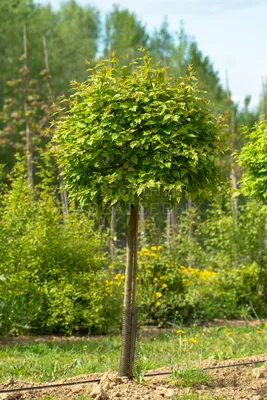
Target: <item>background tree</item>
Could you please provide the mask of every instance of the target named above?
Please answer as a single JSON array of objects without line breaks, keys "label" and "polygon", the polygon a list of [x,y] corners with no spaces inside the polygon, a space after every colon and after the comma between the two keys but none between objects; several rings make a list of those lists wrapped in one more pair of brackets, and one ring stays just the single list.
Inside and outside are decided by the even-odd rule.
[{"label": "background tree", "polygon": [[244,146],[239,154],[238,158],[241,166],[245,168],[242,178],[242,184],[244,192],[266,203],[267,201],[267,130],[267,125],[266,121],[263,121],[253,127],[250,132],[247,127],[243,129],[243,132],[249,140]]},{"label": "background tree", "polygon": [[74,0],[70,0],[62,6],[56,15],[56,24],[53,30],[46,34],[47,43],[50,54],[51,74],[53,77],[55,91],[55,95],[61,94],[67,91],[71,80],[76,80],[81,81],[85,79],[87,75],[86,59],[93,64],[95,60],[97,49],[97,41],[99,36],[100,30],[99,14],[93,7],[81,7]]},{"label": "background tree", "polygon": [[155,29],[150,39],[149,46],[150,53],[155,61],[161,61],[162,65],[166,66],[171,64],[171,59],[172,53],[174,46],[174,40],[169,30],[168,22],[166,18],[165,18],[159,30]]},{"label": "background tree", "polygon": [[124,64],[126,54],[132,60],[137,56],[139,47],[146,47],[148,43],[148,35],[145,28],[137,18],[135,14],[125,9],[121,10],[118,6],[114,6],[112,11],[107,15],[105,23],[105,42],[104,57],[111,57],[112,52],[115,51],[117,59],[117,62]]}]

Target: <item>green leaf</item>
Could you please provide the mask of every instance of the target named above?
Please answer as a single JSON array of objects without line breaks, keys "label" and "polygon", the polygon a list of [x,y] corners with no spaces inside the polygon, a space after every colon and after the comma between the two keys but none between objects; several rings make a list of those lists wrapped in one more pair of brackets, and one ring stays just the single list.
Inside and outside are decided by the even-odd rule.
[{"label": "green leaf", "polygon": [[136,154],[132,154],[130,158],[131,160],[134,164],[138,164],[138,158]]}]

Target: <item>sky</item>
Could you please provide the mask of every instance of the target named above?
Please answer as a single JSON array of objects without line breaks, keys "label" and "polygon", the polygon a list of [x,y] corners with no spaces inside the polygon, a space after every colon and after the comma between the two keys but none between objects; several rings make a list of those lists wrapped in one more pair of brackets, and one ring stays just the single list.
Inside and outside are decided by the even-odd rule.
[{"label": "sky", "polygon": [[[80,5],[94,6],[101,12],[102,18],[111,10],[114,3],[135,13],[147,28],[148,32],[153,32],[154,28],[159,28],[164,18],[168,20],[171,33],[175,34],[179,30],[180,22],[184,22],[185,32],[196,39],[202,52],[210,57],[215,69],[219,73],[223,86],[225,85],[227,71],[229,84],[233,100],[242,105],[244,98],[248,95],[252,96],[251,106],[258,106],[262,85],[262,78],[267,77],[267,54],[266,50],[267,42],[267,0],[114,0],[76,0]],[[51,3],[54,8],[58,8],[63,0],[38,0],[38,3]]]}]

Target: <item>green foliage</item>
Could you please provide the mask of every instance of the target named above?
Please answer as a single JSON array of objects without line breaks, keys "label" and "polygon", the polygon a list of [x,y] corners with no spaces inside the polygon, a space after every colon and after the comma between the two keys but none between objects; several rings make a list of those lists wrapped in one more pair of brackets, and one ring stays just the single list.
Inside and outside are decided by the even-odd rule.
[{"label": "green foliage", "polygon": [[[143,247],[139,253],[139,271],[138,275],[139,283],[139,300],[143,322],[149,324],[167,325],[169,323],[185,323],[200,322],[205,319],[222,318],[240,318],[255,317],[255,312],[260,316],[266,316],[266,270],[265,266],[266,258],[266,249],[264,231],[266,213],[256,202],[250,202],[239,207],[239,220],[236,226],[230,205],[218,206],[211,206],[206,215],[202,216],[198,209],[191,209],[188,213],[184,213],[178,220],[178,228],[172,235],[167,243],[161,237],[161,244],[152,245],[148,244]],[[193,235],[189,236],[189,221],[193,222]],[[118,260],[115,264],[121,271],[123,262]],[[150,243],[144,237],[143,243]],[[150,233],[146,231],[146,235],[150,238]]]},{"label": "green foliage", "polygon": [[249,133],[248,129],[244,128],[243,132],[248,137],[249,141],[245,145],[241,151],[238,158],[240,163],[245,169],[242,179],[242,184],[244,192],[266,203],[267,201],[267,156],[266,158],[267,150],[267,121],[263,121],[260,123],[255,125]]},{"label": "green foliage", "polygon": [[133,370],[134,376],[136,380],[139,384],[142,384],[143,380],[144,380],[145,374],[146,371],[141,369],[139,365],[135,366]]},{"label": "green foliage", "polygon": [[[167,19],[165,18],[159,30],[155,30],[150,40],[149,47],[151,55],[156,61],[162,61],[164,66],[171,65],[171,58],[174,47],[174,40],[170,33]],[[186,69],[182,72],[186,73]]]},{"label": "green foliage", "polygon": [[11,178],[11,189],[4,194],[1,201],[0,250],[0,312],[1,316],[0,333],[18,333],[26,331],[53,332],[61,332],[70,333],[77,331],[104,332],[120,324],[117,312],[120,302],[120,296],[112,297],[110,292],[106,291],[106,281],[110,275],[106,272],[107,262],[105,248],[107,241],[107,237],[103,232],[95,230],[94,221],[89,213],[72,210],[63,222],[61,210],[51,178],[47,172],[48,164],[41,170],[40,174],[46,176],[36,188],[33,194],[28,188],[24,165],[19,162]]},{"label": "green foliage", "polygon": [[[50,67],[56,95],[66,92],[71,79],[83,80],[86,76],[86,59],[93,62],[95,58],[100,27],[98,12],[92,7],[81,7],[73,0],[66,1],[56,13],[50,5],[38,5],[32,0],[2,0],[0,6],[0,13],[4,16],[1,21],[0,34],[3,40],[0,45],[0,82],[1,92],[8,97],[9,91],[6,82],[15,78],[19,67],[19,59],[23,51],[23,25],[27,23],[29,66],[33,79],[38,79],[40,72],[45,68],[42,43],[42,36],[46,35],[50,61]],[[1,105],[4,98],[0,98]]]},{"label": "green foliage", "polygon": [[146,55],[139,61],[143,63],[132,72],[132,67],[136,62],[123,67],[115,66],[115,60],[100,62],[96,67],[91,69],[91,75],[86,83],[74,84],[75,92],[68,101],[69,109],[59,123],[55,133],[53,151],[64,170],[66,188],[83,203],[89,201],[95,204],[109,203],[114,204],[118,202],[135,204],[150,197],[149,189],[158,189],[169,199],[173,200],[181,197],[181,192],[187,190],[196,195],[213,188],[219,177],[214,164],[220,149],[220,139],[218,133],[218,125],[208,109],[207,101],[202,98],[193,72],[190,67],[189,76],[183,79],[166,78],[164,74],[165,69],[152,65],[150,57]]},{"label": "green foliage", "polygon": [[[19,162],[9,178],[10,189],[4,176],[1,182],[0,213],[0,293],[1,333],[40,332],[64,332],[69,333],[77,331],[106,332],[120,327],[120,309],[123,297],[125,253],[119,248],[117,252],[117,259],[108,267],[108,257],[106,253],[108,237],[102,230],[96,230],[91,214],[71,207],[69,215],[63,218],[58,200],[54,167],[45,156],[42,162],[43,167],[38,167],[38,184],[33,192],[29,191],[24,163]],[[152,218],[147,220],[143,245],[139,252],[138,297],[142,323],[164,325],[196,322],[216,318],[245,318],[266,315],[266,293],[267,281],[265,265],[266,251],[264,229],[267,214],[255,201],[239,206],[239,222],[235,227],[230,204],[211,206],[205,218],[198,209],[192,209],[178,218],[178,227],[166,243],[164,236],[157,231]],[[192,224],[193,236],[189,236],[189,220]]]},{"label": "green foliage", "polygon": [[104,56],[107,58],[111,57],[112,52],[116,52],[119,64],[124,64],[126,57],[128,57],[132,60],[137,57],[139,47],[147,47],[148,35],[145,28],[137,18],[135,14],[131,13],[126,9],[120,10],[120,8],[115,5],[112,11],[107,15],[105,23],[105,43]]}]

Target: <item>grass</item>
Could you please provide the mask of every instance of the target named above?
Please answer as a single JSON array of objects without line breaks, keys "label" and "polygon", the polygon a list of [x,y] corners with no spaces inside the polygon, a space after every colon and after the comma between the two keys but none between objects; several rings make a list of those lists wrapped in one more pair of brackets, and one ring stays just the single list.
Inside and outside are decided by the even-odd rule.
[{"label": "grass", "polygon": [[[83,374],[88,374],[96,372],[103,372],[109,369],[118,370],[120,351],[120,336],[110,336],[72,342],[57,343],[53,342],[35,342],[24,344],[0,346],[0,383],[10,378],[39,382],[49,382],[60,379]],[[208,359],[224,360],[249,356],[266,352],[267,342],[267,332],[254,327],[244,327],[234,328],[229,327],[203,328],[188,328],[165,334],[161,334],[154,338],[143,338],[140,343],[140,359],[138,367],[143,371],[164,366],[169,368],[181,363],[188,364],[192,361]]]},{"label": "grass", "polygon": [[[82,395],[78,395],[75,399],[76,400],[91,400],[91,397],[86,396]],[[50,395],[42,397],[42,399],[40,400],[58,400],[58,397],[54,396],[48,396]]]},{"label": "grass", "polygon": [[175,396],[175,400],[223,400],[222,398],[217,396],[215,397],[211,397],[208,395],[202,395],[192,392],[191,393],[180,395],[179,394],[176,398]]},{"label": "grass", "polygon": [[210,376],[201,369],[195,368],[184,368],[186,369],[177,370],[172,373],[170,380],[170,382],[174,384],[178,387],[190,387],[202,384],[207,384],[210,380]]}]

